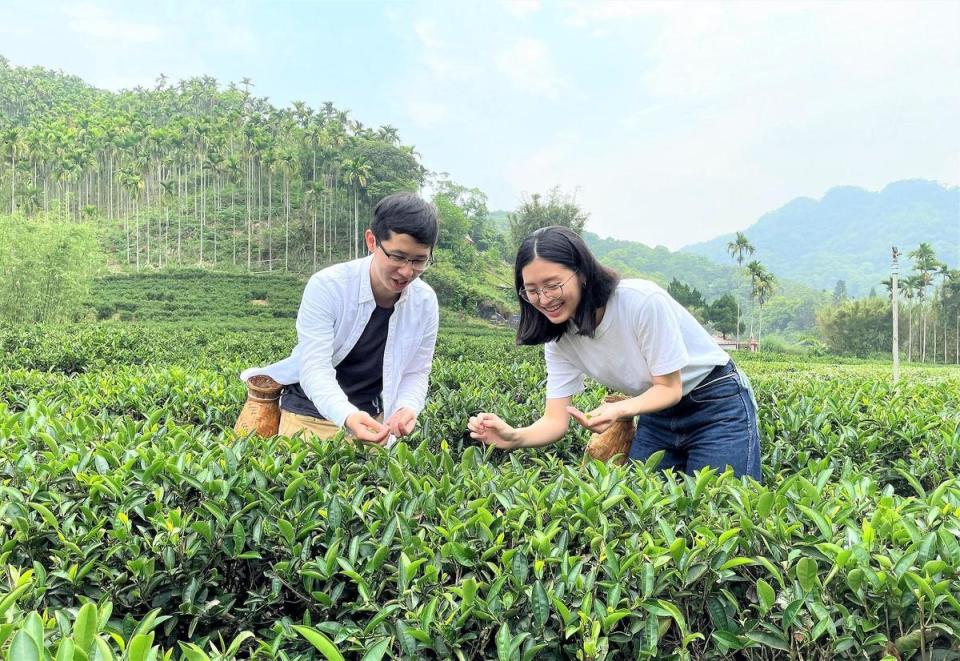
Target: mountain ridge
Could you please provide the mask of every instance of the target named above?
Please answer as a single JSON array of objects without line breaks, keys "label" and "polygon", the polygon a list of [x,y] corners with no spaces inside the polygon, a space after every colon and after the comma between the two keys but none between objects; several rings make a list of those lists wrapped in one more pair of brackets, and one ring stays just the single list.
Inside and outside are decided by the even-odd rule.
[{"label": "mountain ridge", "polygon": [[[777,209],[766,213],[743,231],[758,251],[749,258],[755,258],[780,277],[805,282],[814,288],[832,290],[838,280],[844,280],[850,296],[864,296],[890,274],[890,246],[895,245],[906,255],[923,241],[931,244],[940,260],[955,268],[960,266],[960,187],[950,187],[930,180],[910,179],[892,182],[875,192],[856,186],[844,185],[831,188],[819,199],[807,196],[796,197]],[[703,256],[718,264],[732,264],[726,245],[736,235],[731,232],[707,241],[685,246],[676,252]],[[902,273],[910,270],[908,260],[900,265]]]}]

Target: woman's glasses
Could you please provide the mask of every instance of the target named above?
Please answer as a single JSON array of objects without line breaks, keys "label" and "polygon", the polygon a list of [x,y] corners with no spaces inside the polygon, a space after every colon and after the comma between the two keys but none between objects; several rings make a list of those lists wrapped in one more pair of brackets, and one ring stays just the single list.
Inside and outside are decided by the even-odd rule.
[{"label": "woman's glasses", "polygon": [[520,297],[524,300],[530,303],[538,302],[543,298],[547,300],[555,300],[561,297],[563,293],[563,286],[577,273],[575,272],[561,283],[556,284],[546,285],[540,288],[520,288],[518,291]]}]

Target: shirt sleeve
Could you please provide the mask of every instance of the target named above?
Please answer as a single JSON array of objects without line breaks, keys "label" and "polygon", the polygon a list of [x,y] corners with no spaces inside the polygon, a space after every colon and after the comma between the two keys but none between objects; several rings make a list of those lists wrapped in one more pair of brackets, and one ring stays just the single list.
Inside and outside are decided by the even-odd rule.
[{"label": "shirt sleeve", "polygon": [[423,335],[414,355],[407,363],[407,367],[401,376],[398,387],[398,392],[395,409],[410,408],[418,415],[424,406],[428,388],[430,374],[437,336],[439,321],[438,305],[435,296],[432,299],[432,311],[427,315],[428,319]]},{"label": "shirt sleeve", "polygon": [[349,400],[337,382],[335,368],[333,364],[333,344],[336,318],[339,311],[338,299],[329,289],[322,276],[312,277],[306,286],[298,313],[296,325],[300,355],[300,385],[322,416],[341,427],[349,415],[359,411]]},{"label": "shirt sleeve", "polygon": [[581,369],[568,359],[558,347],[555,342],[549,342],[544,345],[544,353],[547,370],[547,378],[546,399],[554,399],[566,397],[578,394],[584,390],[584,375]]},{"label": "shirt sleeve", "polygon": [[689,363],[689,357],[675,311],[671,305],[671,301],[666,293],[658,292],[647,297],[639,307],[637,322],[637,332],[641,353],[653,376],[663,376],[681,369]]}]

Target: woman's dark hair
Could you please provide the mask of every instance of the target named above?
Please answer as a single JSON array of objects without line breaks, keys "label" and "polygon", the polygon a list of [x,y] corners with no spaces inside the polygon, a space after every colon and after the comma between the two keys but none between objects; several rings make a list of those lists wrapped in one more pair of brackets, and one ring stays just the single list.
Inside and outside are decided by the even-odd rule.
[{"label": "woman's dark hair", "polygon": [[432,247],[436,244],[438,234],[438,220],[437,211],[434,205],[413,193],[402,192],[390,195],[380,200],[374,209],[371,230],[378,241],[389,240],[393,233],[410,235],[417,243]]},{"label": "woman's dark hair", "polygon": [[581,299],[571,321],[575,324],[578,334],[593,337],[597,326],[596,313],[599,308],[605,306],[621,278],[614,270],[601,265],[592,254],[581,237],[567,227],[553,226],[536,230],[525,238],[518,249],[515,266],[515,285],[521,309],[516,341],[519,345],[534,345],[560,339],[568,328],[567,323],[554,324],[531,304],[518,295],[523,285],[522,269],[536,258],[558,264],[576,272],[581,286]]}]

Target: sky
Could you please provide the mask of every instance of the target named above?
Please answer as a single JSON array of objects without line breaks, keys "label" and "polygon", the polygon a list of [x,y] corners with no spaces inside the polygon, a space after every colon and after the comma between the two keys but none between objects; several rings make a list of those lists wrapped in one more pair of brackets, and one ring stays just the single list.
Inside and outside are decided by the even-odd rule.
[{"label": "sky", "polygon": [[329,100],[369,127],[396,126],[404,143],[415,145],[426,168],[488,194],[490,209],[514,210],[526,196],[559,186],[590,214],[586,229],[601,235],[676,248],[747,227],[763,215],[802,195],[817,198],[836,185],[857,185],[874,191],[900,179],[925,178],[955,187],[960,181],[960,1],[865,2],[581,2],[526,0],[364,2],[81,1],[67,2],[0,0],[0,53],[14,64],[60,69],[105,89],[153,85],[161,72],[174,80],[208,74],[224,83],[251,77],[255,93],[283,106],[300,99],[315,107]]}]

